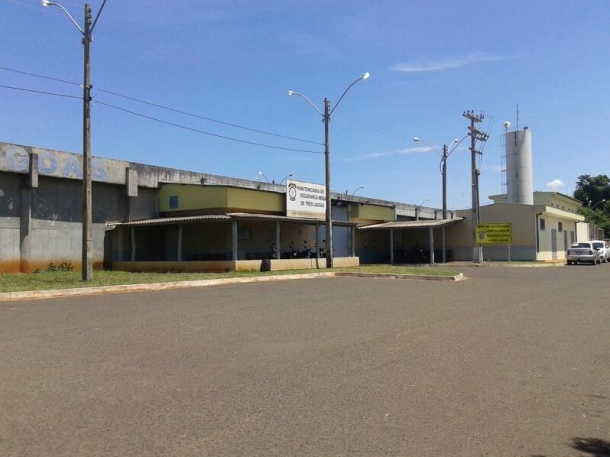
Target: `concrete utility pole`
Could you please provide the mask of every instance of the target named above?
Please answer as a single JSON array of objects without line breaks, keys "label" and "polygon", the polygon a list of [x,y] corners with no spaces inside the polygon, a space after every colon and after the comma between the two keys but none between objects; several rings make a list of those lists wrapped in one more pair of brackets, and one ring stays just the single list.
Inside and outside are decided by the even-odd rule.
[{"label": "concrete utility pole", "polygon": [[57,7],[61,9],[82,34],[83,54],[83,139],[83,182],[82,241],[82,281],[91,281],[93,268],[92,261],[93,257],[92,234],[92,185],[91,162],[91,130],[90,107],[91,102],[90,59],[90,45],[93,39],[92,33],[107,0],[103,1],[94,21],[92,21],[92,11],[89,4],[84,5],[84,23],[82,29],[64,6],[47,0],[41,0],[42,5],[46,7]]},{"label": "concrete utility pole", "polygon": [[325,153],[325,182],[326,204],[325,222],[326,226],[326,267],[331,269],[334,265],[334,261],[332,223],[332,212],[330,160],[329,125],[331,116],[351,87],[359,81],[368,79],[370,75],[367,71],[348,86],[332,109],[330,107],[330,102],[328,98],[324,98],[324,109],[323,113],[306,95],[291,90],[287,91],[289,96],[298,96],[304,99],[322,116],[324,125],[325,137]]},{"label": "concrete utility pole", "polygon": [[472,228],[473,250],[473,263],[481,263],[483,260],[481,245],[477,243],[477,237],[476,228],[478,223],[480,223],[480,216],[479,211],[480,207],[479,194],[479,179],[480,171],[477,167],[477,153],[482,155],[482,151],[476,150],[476,140],[486,142],[489,135],[476,129],[475,124],[483,121],[484,115],[476,115],[471,111],[464,111],[463,116],[470,120],[469,133],[471,140],[471,145],[470,149],[471,153],[472,190]]},{"label": "concrete utility pole", "polygon": [[82,250],[82,281],[92,281],[92,261],[93,257],[92,250],[92,192],[91,169],[91,129],[90,106],[91,101],[90,92],[91,87],[90,74],[90,44],[92,40],[92,12],[89,4],[85,4],[85,9],[83,38],[84,58],[83,110],[83,193]]},{"label": "concrete utility pole", "polygon": [[442,208],[443,220],[447,220],[447,160],[449,155],[447,143],[443,145],[443,150],[441,162],[442,186]]},{"label": "concrete utility pole", "polygon": [[334,264],[333,238],[332,217],[331,180],[330,161],[329,138],[330,106],[330,102],[328,98],[324,98],[324,112],[323,117],[325,136],[325,178],[326,200],[326,212],[325,216],[326,230],[326,268],[332,268]]}]

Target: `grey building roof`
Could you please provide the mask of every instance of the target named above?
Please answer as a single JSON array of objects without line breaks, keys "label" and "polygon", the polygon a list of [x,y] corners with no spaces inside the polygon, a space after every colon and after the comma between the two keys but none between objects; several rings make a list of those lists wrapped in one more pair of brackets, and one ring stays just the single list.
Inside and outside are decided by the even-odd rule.
[{"label": "grey building roof", "polygon": [[458,218],[443,220],[426,220],[404,221],[396,221],[376,224],[358,227],[358,230],[381,230],[404,229],[434,228],[450,225],[463,220],[463,218]]},{"label": "grey building roof", "polygon": [[[269,221],[288,222],[319,225],[324,225],[326,221],[305,218],[301,218],[272,215],[244,213],[228,213],[224,214],[200,215],[177,217],[156,218],[137,221],[121,222],[116,222],[108,223],[109,226],[123,226],[130,227],[160,225],[171,225],[175,224],[214,221],[248,220],[261,221]],[[341,221],[333,221],[333,225],[346,227],[357,226],[355,222]]]}]

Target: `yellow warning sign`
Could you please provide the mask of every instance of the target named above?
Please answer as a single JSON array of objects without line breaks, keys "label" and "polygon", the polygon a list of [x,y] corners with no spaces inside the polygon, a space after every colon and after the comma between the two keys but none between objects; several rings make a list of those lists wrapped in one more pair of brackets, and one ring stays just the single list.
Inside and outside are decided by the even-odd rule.
[{"label": "yellow warning sign", "polygon": [[489,223],[487,224],[477,224],[476,229],[476,240],[477,244],[512,244],[512,223]]}]

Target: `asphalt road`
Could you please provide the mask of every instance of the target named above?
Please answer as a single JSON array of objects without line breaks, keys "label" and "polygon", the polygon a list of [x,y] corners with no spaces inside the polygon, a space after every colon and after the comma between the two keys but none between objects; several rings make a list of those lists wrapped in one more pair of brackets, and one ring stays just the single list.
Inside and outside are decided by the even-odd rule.
[{"label": "asphalt road", "polygon": [[5,456],[593,456],[610,456],[610,265],[582,266],[547,268],[463,267],[468,280],[457,282],[337,278],[230,285],[190,289],[0,303],[0,455]]}]

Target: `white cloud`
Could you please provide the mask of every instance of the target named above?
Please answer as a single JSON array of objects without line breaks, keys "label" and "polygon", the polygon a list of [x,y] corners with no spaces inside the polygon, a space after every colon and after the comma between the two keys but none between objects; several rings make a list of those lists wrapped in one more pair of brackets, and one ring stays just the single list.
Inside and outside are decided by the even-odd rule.
[{"label": "white cloud", "polygon": [[556,180],[551,181],[546,184],[547,188],[548,189],[552,191],[558,191],[565,186],[564,182],[558,179],[554,179]]},{"label": "white cloud", "polygon": [[465,56],[450,58],[433,62],[427,62],[418,64],[404,63],[397,64],[389,68],[393,71],[406,73],[423,72],[448,70],[476,64],[483,62],[506,60],[506,57],[493,56],[485,55],[481,53],[473,53]]}]

